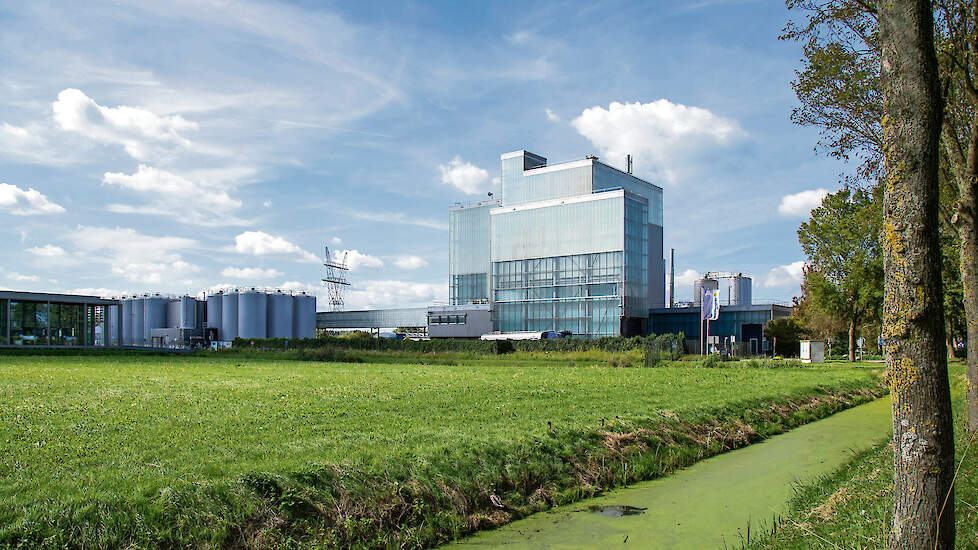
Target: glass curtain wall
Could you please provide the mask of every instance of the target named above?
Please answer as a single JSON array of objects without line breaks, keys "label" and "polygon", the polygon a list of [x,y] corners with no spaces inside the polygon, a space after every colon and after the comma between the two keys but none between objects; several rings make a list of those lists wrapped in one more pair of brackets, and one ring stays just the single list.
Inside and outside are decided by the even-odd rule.
[{"label": "glass curtain wall", "polygon": [[489,297],[488,279],[490,246],[489,242],[490,232],[490,210],[498,205],[498,200],[477,205],[453,209],[450,213],[449,259],[450,279],[450,303],[454,305],[487,302]]},{"label": "glass curtain wall", "polygon": [[8,305],[7,300],[0,299],[0,345],[9,345],[7,338],[7,325],[8,327],[7,309]]},{"label": "glass curtain wall", "polygon": [[48,345],[49,308],[47,303],[35,302],[24,302],[10,301],[10,319],[11,345]]},{"label": "glass curtain wall", "polygon": [[68,346],[79,346],[86,345],[85,322],[86,306],[82,304],[64,304],[52,303],[50,307],[50,319],[49,345]]},{"label": "glass curtain wall", "polygon": [[578,336],[590,337],[613,336],[619,333],[623,296],[623,252],[611,252],[497,262],[493,263],[493,281],[494,295],[493,318],[495,329],[504,332],[530,331],[567,330]]}]

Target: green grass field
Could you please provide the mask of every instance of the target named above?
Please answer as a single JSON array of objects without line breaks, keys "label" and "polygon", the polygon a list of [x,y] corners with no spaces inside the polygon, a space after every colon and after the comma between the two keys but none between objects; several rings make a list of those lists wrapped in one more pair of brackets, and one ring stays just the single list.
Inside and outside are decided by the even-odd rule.
[{"label": "green grass field", "polygon": [[[800,487],[791,507],[792,511],[780,524],[777,532],[768,535],[749,547],[761,549],[847,549],[884,549],[889,547],[888,534],[890,530],[893,474],[892,445],[888,443],[862,454],[836,473],[814,483]],[[963,394],[966,364],[959,360],[950,364],[958,473],[955,483],[957,528],[955,548],[978,549],[978,441],[964,431],[966,416]]]},{"label": "green grass field", "polygon": [[[520,359],[519,366],[507,366],[505,358],[468,361],[458,365],[336,364],[213,357],[0,357],[0,546],[126,546],[134,540],[137,547],[200,546],[286,546],[294,535],[301,543],[348,544],[359,537],[369,546],[383,546],[383,526],[343,526],[342,541],[324,519],[283,527],[278,508],[288,508],[287,518],[328,517],[320,501],[339,502],[345,494],[386,502],[381,492],[402,487],[416,497],[426,493],[411,482],[486,487],[522,476],[547,478],[564,466],[547,462],[554,456],[588,454],[602,425],[624,431],[676,418],[689,425],[736,417],[749,408],[808,396],[876,387],[874,368],[838,366],[796,369],[709,369],[683,365],[648,369],[585,366],[586,356],[569,367],[557,357]],[[449,530],[430,518],[417,534],[396,539],[417,545],[479,527],[444,518]]]}]

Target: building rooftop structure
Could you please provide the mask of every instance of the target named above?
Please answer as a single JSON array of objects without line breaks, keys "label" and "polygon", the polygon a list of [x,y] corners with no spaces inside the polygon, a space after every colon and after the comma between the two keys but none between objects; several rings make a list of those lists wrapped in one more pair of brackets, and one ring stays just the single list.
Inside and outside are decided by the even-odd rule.
[{"label": "building rooftop structure", "polygon": [[120,301],[84,295],[10,291],[0,290],[0,346],[48,346],[52,347],[75,346],[104,346],[117,344],[117,339],[113,342],[108,324],[113,323],[111,311],[117,313]]}]

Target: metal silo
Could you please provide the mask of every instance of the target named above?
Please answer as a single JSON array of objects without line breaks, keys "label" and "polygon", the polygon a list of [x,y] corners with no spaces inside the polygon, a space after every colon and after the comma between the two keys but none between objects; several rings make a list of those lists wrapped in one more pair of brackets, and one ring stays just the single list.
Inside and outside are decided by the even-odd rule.
[{"label": "metal silo", "polygon": [[238,337],[239,296],[236,291],[229,291],[223,295],[221,302],[222,311],[221,320],[220,338],[225,341],[232,341]]},{"label": "metal silo", "polygon": [[145,299],[144,314],[144,324],[143,329],[145,346],[152,346],[151,331],[155,329],[167,328],[166,317],[167,305],[169,301],[158,294]]},{"label": "metal silo", "polygon": [[119,334],[119,321],[118,316],[119,306],[107,306],[105,310],[105,321],[106,330],[104,334],[104,345],[108,346],[116,345]]},{"label": "metal silo", "polygon": [[279,291],[274,293],[267,295],[267,338],[293,338],[294,301],[292,295]]},{"label": "metal silo", "polygon": [[693,292],[693,301],[695,306],[700,306],[704,289],[717,290],[718,288],[718,280],[706,278],[701,278],[694,281]]},{"label": "metal silo", "polygon": [[752,301],[752,282],[751,277],[738,276],[732,278],[730,284],[730,305],[751,305]]},{"label": "metal silo", "polygon": [[180,302],[176,299],[170,299],[166,305],[166,311],[165,328],[175,328],[179,326],[180,320]]},{"label": "metal silo", "polygon": [[123,338],[122,345],[128,346],[133,345],[133,298],[125,298],[122,303],[123,318],[122,321],[122,330]]},{"label": "metal silo", "polygon": [[222,339],[222,303],[223,293],[219,293],[206,295],[206,326],[209,328],[218,328],[218,339]]},{"label": "metal silo", "polygon": [[131,345],[141,347],[146,345],[144,331],[144,312],[145,298],[141,297],[134,297],[132,301],[132,318]]},{"label": "metal silo", "polygon": [[267,338],[267,309],[268,295],[255,289],[240,293],[238,297],[238,338]]},{"label": "metal silo", "polygon": [[314,338],[316,333],[316,297],[302,293],[294,297],[293,338]]},{"label": "metal silo", "polygon": [[197,301],[195,297],[189,296],[184,296],[179,299],[180,319],[177,328],[186,329],[194,329],[198,327],[197,316]]}]

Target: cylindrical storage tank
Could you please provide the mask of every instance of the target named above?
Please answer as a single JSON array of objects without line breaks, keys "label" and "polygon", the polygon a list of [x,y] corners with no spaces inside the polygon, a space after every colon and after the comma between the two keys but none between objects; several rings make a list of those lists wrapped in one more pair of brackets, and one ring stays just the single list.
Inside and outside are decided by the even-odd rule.
[{"label": "cylindrical storage tank", "polygon": [[144,326],[144,312],[145,298],[138,297],[133,299],[132,310],[132,340],[131,345],[141,347],[146,345],[145,341]]},{"label": "cylindrical storage tank", "polygon": [[152,346],[151,331],[155,329],[167,328],[166,319],[166,313],[169,300],[158,295],[156,295],[145,299],[144,314],[144,346]]},{"label": "cylindrical storage tank", "polygon": [[219,333],[217,338],[221,339],[222,321],[222,303],[223,293],[219,293],[215,294],[211,294],[206,296],[206,326],[210,328],[217,328]]},{"label": "cylindrical storage tank", "polygon": [[750,277],[737,276],[731,279],[730,294],[730,305],[751,305],[752,301],[752,281]]},{"label": "cylindrical storage tank", "polygon": [[292,295],[278,291],[267,296],[267,338],[293,338],[294,303]]},{"label": "cylindrical storage tank", "polygon": [[316,297],[302,293],[294,297],[294,307],[293,330],[294,338],[314,338],[316,333]]},{"label": "cylindrical storage tank", "polygon": [[117,340],[119,335],[118,316],[119,306],[107,306],[105,310],[105,322],[106,328],[104,345],[109,346],[117,345]]},{"label": "cylindrical storage tank", "polygon": [[222,310],[220,338],[225,341],[232,341],[238,337],[239,294],[236,292],[226,292],[221,300]]},{"label": "cylindrical storage tank", "polygon": [[193,329],[197,328],[197,301],[195,297],[189,296],[184,296],[179,299],[180,319],[177,328],[186,329]]},{"label": "cylindrical storage tank", "polygon": [[126,346],[133,345],[133,298],[125,298],[122,303],[123,318],[122,321],[122,331],[123,339],[122,344]]},{"label": "cylindrical storage tank", "polygon": [[268,295],[254,289],[238,294],[238,338],[267,338],[267,309]]},{"label": "cylindrical storage tank", "polygon": [[702,301],[703,289],[718,290],[718,280],[706,278],[701,278],[694,281],[693,292],[693,301],[695,306],[700,306]]},{"label": "cylindrical storage tank", "polygon": [[172,299],[167,302],[166,311],[165,328],[175,328],[179,327],[180,319],[180,300]]}]

